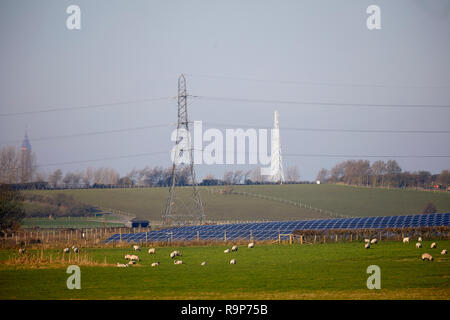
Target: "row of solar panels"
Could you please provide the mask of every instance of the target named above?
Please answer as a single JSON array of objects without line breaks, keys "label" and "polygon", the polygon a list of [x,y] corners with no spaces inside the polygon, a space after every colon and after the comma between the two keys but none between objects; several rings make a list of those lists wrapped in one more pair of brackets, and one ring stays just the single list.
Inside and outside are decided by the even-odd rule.
[{"label": "row of solar panels", "polygon": [[287,234],[291,233],[295,230],[316,230],[339,229],[374,229],[397,228],[425,227],[444,226],[450,226],[450,213],[434,214],[411,215],[399,216],[365,217],[313,220],[291,221],[234,224],[214,225],[207,225],[176,227],[142,233],[122,234],[116,234],[108,238],[105,242],[123,241],[134,242],[156,241],[179,240],[187,241],[196,239],[203,240],[226,240],[246,239],[263,240],[278,239],[279,234]]}]

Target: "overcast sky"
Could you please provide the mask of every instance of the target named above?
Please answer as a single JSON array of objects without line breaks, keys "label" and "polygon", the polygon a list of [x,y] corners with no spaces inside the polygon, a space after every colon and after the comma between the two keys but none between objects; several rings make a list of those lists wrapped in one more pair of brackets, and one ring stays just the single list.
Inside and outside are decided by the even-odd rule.
[{"label": "overcast sky", "polygon": [[[185,72],[189,95],[265,100],[337,103],[341,105],[297,104],[201,100],[197,98],[190,99],[189,119],[224,124],[220,130],[242,124],[256,128],[272,126],[274,109],[279,111],[284,168],[297,165],[303,180],[314,180],[321,167],[329,168],[348,157],[301,156],[297,154],[337,155],[449,155],[450,134],[340,132],[287,130],[282,128],[398,130],[450,130],[450,108],[434,108],[429,105],[450,106],[450,0],[368,1],[361,0],[261,1],[254,0],[124,1],[100,0],[94,1],[2,0],[0,4],[0,135],[0,146],[10,144],[19,146],[26,130],[42,170],[49,171],[60,167],[63,171],[83,169],[87,167],[114,167],[123,175],[135,167],[170,165],[171,133],[173,127],[168,126],[101,134],[83,135],[39,141],[43,138],[174,123],[177,119],[177,100],[171,99],[114,105],[106,104],[177,96],[177,77]],[[450,168],[450,158],[395,158],[403,169],[411,171],[423,169],[436,173]],[[76,3],[81,9],[81,30],[68,30],[66,7]],[[368,30],[366,9],[373,3],[381,8],[381,30]],[[200,178],[210,172],[221,178],[225,170],[256,168],[249,166],[216,166],[200,165],[196,168]],[[103,107],[25,114],[10,114],[32,111],[97,105],[106,103]],[[363,106],[365,104],[424,105],[420,108]],[[163,154],[142,156],[136,154],[167,151]],[[118,159],[87,162],[80,161],[122,157]],[[393,157],[367,158],[371,161]]]}]

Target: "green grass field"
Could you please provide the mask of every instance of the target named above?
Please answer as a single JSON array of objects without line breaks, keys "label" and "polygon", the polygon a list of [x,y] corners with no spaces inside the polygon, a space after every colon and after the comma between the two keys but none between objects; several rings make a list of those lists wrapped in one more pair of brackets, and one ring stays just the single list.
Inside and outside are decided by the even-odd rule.
[{"label": "green grass field", "polygon": [[[444,248],[450,248],[450,241],[438,241],[438,249],[429,249],[431,241],[424,241],[424,249],[416,249],[414,243],[382,242],[367,251],[362,242],[307,245],[257,245],[253,250],[242,245],[237,252],[223,254],[224,246],[184,247],[179,248],[167,247],[157,248],[156,255],[149,255],[145,249],[137,254],[142,258],[141,264],[127,268],[118,268],[114,266],[117,262],[124,262],[125,253],[133,253],[131,249],[115,248],[80,249],[101,263],[106,261],[109,266],[81,266],[81,290],[69,290],[66,286],[67,277],[66,266],[58,265],[47,265],[39,266],[6,264],[5,261],[17,252],[0,250],[0,299],[446,299],[450,299],[450,257],[439,253]],[[366,282],[369,275],[366,271],[369,265],[378,265],[381,269],[381,290],[367,290]],[[182,252],[183,265],[174,265],[168,254],[176,248]],[[435,259],[431,262],[424,262],[419,258],[423,252],[430,252]],[[58,255],[55,250],[46,250],[45,255]],[[161,265],[157,267],[150,267],[151,262],[159,261]],[[237,265],[228,264],[231,258],[236,258]],[[200,266],[201,261],[207,261],[207,266]]]},{"label": "green grass field", "polygon": [[[334,185],[307,185],[272,185],[250,186],[232,186],[235,191],[243,191],[295,201],[300,201],[313,207],[350,216],[373,216],[415,214],[420,214],[428,202],[432,202],[437,208],[439,212],[450,212],[450,193],[392,189],[380,189]],[[301,208],[281,202],[234,194],[220,194],[207,192],[203,186],[200,190],[205,209],[207,220],[290,220],[330,218],[327,214],[305,208]],[[153,220],[161,220],[166,199],[168,192],[167,188],[142,188],[137,189],[96,189],[52,191],[32,191],[50,193],[61,192],[73,195],[75,199],[85,203],[126,211],[134,214],[138,217]],[[186,196],[191,190],[187,188],[177,188],[181,195]]]},{"label": "green grass field", "polygon": [[89,228],[112,227],[123,227],[125,224],[105,221],[105,224],[97,218],[95,222],[94,219],[96,218],[88,218],[66,217],[58,217],[53,220],[49,220],[48,218],[24,218],[22,221],[22,226],[25,228],[39,227],[40,228]]}]

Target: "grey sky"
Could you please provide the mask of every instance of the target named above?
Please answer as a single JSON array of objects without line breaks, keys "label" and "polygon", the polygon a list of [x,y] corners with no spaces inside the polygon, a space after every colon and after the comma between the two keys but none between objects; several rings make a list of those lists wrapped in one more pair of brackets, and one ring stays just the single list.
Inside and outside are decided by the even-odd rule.
[{"label": "grey sky", "polygon": [[[450,105],[450,1],[441,0],[427,1],[362,1],[235,1],[105,1],[46,1],[1,0],[0,5],[0,113],[6,113],[78,106],[172,96],[177,95],[177,76],[186,72],[189,93],[195,95],[272,100],[285,100],[352,103]],[[170,123],[176,121],[176,99],[101,108],[0,117],[0,143],[22,139],[26,129],[40,165],[112,157],[168,150],[166,154],[58,166],[65,171],[94,167],[114,167],[124,174],[133,168],[170,164],[169,151],[172,146],[169,127],[41,141],[33,141],[38,138]],[[281,127],[408,130],[449,130],[450,108],[391,108],[272,104],[193,100],[190,109],[190,119],[229,124],[248,124],[256,128],[272,126],[274,109],[279,109]],[[335,133],[281,130],[282,151],[287,154],[425,155],[449,155],[450,134]],[[321,167],[329,168],[346,158],[284,156],[284,168],[297,164],[303,179],[313,180]],[[404,170],[426,169],[434,173],[450,167],[449,158],[399,158],[398,162]],[[69,31],[66,27],[66,8],[71,4],[80,5],[82,30]],[[366,8],[372,4],[380,5],[382,30],[369,31],[366,26]],[[194,75],[205,75],[321,83],[314,85],[207,78]],[[246,166],[202,166],[197,167],[199,177],[211,172],[221,177],[226,169],[247,169]],[[384,86],[333,86],[332,84],[375,84]],[[49,166],[46,171],[57,168]]]}]

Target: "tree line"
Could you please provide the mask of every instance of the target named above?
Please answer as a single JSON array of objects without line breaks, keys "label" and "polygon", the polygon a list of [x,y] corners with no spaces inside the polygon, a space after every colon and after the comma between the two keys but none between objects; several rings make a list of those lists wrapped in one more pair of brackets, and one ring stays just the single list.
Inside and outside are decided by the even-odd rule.
[{"label": "tree line", "polygon": [[369,160],[347,160],[339,163],[329,170],[323,168],[319,171],[316,179],[322,183],[344,183],[350,185],[380,187],[413,188],[436,189],[447,189],[450,185],[450,170],[444,170],[439,174],[433,174],[428,171],[417,171],[415,172],[403,171],[397,162],[393,160],[384,161],[380,160],[376,161],[371,164]]}]

